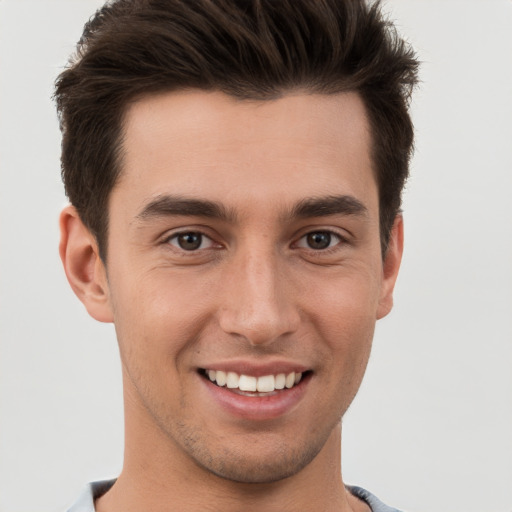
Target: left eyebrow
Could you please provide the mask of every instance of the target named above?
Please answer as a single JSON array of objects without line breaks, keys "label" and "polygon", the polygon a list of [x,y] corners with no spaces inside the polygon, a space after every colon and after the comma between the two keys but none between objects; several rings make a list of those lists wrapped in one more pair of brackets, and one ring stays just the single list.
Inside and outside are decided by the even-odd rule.
[{"label": "left eyebrow", "polygon": [[290,214],[290,218],[302,218],[319,217],[335,215],[339,215],[363,217],[367,217],[369,211],[364,204],[355,197],[348,195],[333,196],[329,196],[314,198],[309,198],[302,200],[295,205]]}]

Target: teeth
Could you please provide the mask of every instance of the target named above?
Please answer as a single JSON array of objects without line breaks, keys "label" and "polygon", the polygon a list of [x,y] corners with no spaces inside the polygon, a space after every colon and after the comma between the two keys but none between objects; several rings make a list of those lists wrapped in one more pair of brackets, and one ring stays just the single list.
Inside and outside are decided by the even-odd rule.
[{"label": "teeth", "polygon": [[238,389],[242,391],[251,392],[268,393],[286,388],[290,389],[295,385],[299,383],[302,377],[302,373],[298,372],[292,372],[288,374],[281,373],[276,375],[269,375],[257,377],[246,375],[240,375],[234,372],[226,372],[218,370],[207,370],[206,374],[211,381],[222,387],[225,386],[230,389]]},{"label": "teeth", "polygon": [[239,384],[239,375],[234,372],[228,372],[227,375],[226,379],[226,383],[227,387],[232,389],[237,388],[238,388]]},{"label": "teeth", "polygon": [[258,378],[245,375],[240,375],[238,388],[242,391],[256,391],[257,389],[257,379]]},{"label": "teeth", "polygon": [[220,371],[216,371],[216,381],[218,385],[222,387],[223,386],[225,385],[227,380],[227,376],[226,372]]},{"label": "teeth", "polygon": [[282,373],[275,376],[275,389],[282,390],[280,389],[284,389],[286,380],[286,375]]},{"label": "teeth", "polygon": [[275,390],[275,379],[273,375],[269,375],[267,376],[263,376],[258,378],[257,381],[257,391],[260,392],[271,392]]}]

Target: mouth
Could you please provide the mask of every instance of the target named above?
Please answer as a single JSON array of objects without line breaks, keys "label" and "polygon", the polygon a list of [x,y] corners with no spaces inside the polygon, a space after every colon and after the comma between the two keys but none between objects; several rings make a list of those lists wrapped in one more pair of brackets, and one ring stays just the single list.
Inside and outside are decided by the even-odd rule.
[{"label": "mouth", "polygon": [[211,369],[199,369],[199,374],[204,378],[209,380],[212,384],[243,396],[254,397],[268,397],[293,389],[310,376],[311,371],[280,373],[257,376],[235,373],[237,372]]},{"label": "mouth", "polygon": [[244,421],[264,421],[288,418],[300,405],[307,395],[312,379],[313,371],[302,366],[291,364],[285,361],[269,363],[262,365],[252,364],[246,361],[229,361],[221,365],[196,369],[199,377],[204,383],[206,394],[212,407],[221,407],[217,411],[225,411],[229,417]]}]

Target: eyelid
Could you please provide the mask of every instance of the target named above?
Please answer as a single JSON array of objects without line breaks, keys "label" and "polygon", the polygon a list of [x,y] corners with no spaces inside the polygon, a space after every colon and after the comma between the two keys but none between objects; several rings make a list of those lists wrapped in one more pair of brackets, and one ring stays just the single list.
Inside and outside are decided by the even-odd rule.
[{"label": "eyelid", "polygon": [[[176,249],[185,251],[186,252],[194,252],[210,248],[214,245],[214,241],[209,237],[203,233],[196,231],[187,231],[183,232],[175,233],[167,238],[167,243],[174,246]],[[196,249],[192,249],[188,251],[179,246],[178,240],[181,235],[185,235],[187,234],[196,234],[201,237],[201,241],[200,246]],[[209,241],[208,247],[203,247],[206,241]],[[172,243],[176,240],[176,244]]]},{"label": "eyelid", "polygon": [[[347,242],[345,238],[341,235],[333,230],[321,229],[314,230],[310,230],[299,237],[295,243],[295,246],[306,249],[312,251],[322,253],[335,249],[339,245]],[[331,237],[331,242],[335,242],[335,243],[325,248],[321,249],[315,249],[307,245],[306,241],[303,246],[299,243],[307,239],[308,236],[316,233],[328,233]]]},{"label": "eyelid", "polygon": [[322,225],[311,225],[303,229],[299,230],[294,238],[296,240],[295,244],[309,235],[316,233],[327,233],[334,237],[338,238],[340,242],[349,243],[353,236],[350,232],[344,229],[331,227],[332,226],[326,227]]},{"label": "eyelid", "polygon": [[[168,245],[180,252],[184,253],[193,254],[193,253],[214,248],[219,248],[223,245],[216,241],[216,237],[209,232],[210,230],[202,226],[182,226],[173,230],[166,231],[160,238],[160,243],[163,245]],[[210,241],[209,247],[202,247],[199,249],[187,251],[176,244],[172,244],[171,240],[176,239],[181,235],[187,234],[192,233],[199,234],[203,238],[202,243],[203,244],[205,239]]]}]

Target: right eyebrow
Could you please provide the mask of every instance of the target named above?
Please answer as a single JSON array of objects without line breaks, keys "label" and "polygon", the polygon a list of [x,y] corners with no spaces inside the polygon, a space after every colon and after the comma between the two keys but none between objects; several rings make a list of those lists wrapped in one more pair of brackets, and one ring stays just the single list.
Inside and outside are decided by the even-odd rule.
[{"label": "right eyebrow", "polygon": [[178,216],[193,216],[211,218],[215,218],[226,221],[231,222],[235,221],[235,216],[234,212],[226,209],[222,204],[208,200],[189,198],[181,196],[167,195],[160,195],[152,200],[137,214],[136,219],[143,221],[157,217]]}]

